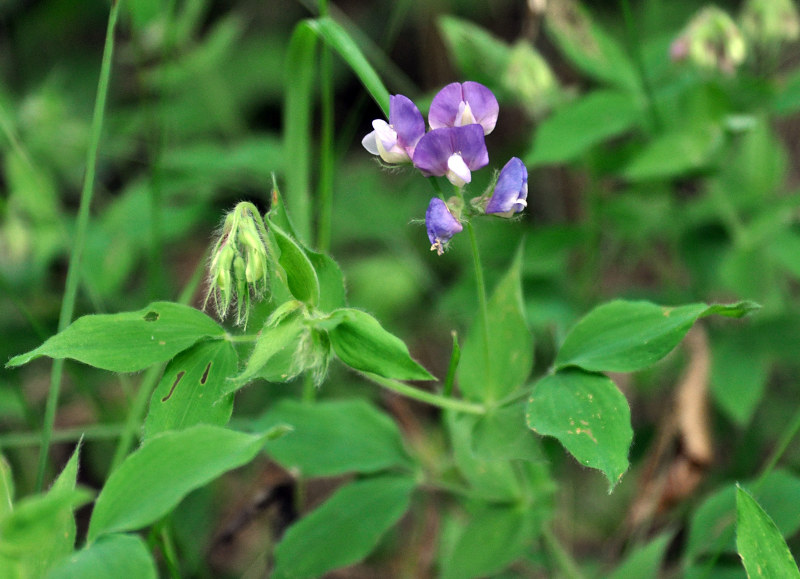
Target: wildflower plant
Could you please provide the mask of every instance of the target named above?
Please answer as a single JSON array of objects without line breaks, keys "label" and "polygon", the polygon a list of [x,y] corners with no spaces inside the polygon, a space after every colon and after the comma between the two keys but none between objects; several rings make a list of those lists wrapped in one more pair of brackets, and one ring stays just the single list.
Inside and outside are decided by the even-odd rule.
[{"label": "wildflower plant", "polygon": [[[218,189],[228,186],[229,163],[280,148],[262,204],[239,202],[224,217],[204,260],[178,300],[148,299],[126,311],[73,316],[81,275],[93,299],[99,292],[82,252],[103,243],[88,243],[89,228],[92,191],[120,3],[112,2],[84,190],[58,331],[6,362],[11,370],[45,357],[54,360],[34,484],[23,499],[11,475],[28,463],[3,459],[14,444],[0,445],[0,570],[18,578],[98,576],[110,568],[120,577],[215,576],[206,554],[244,529],[255,514],[277,505],[286,518],[272,525],[250,568],[215,575],[262,572],[276,578],[312,578],[386,554],[396,559],[382,568],[450,579],[495,576],[581,576],[580,566],[614,576],[655,576],[669,546],[684,550],[677,572],[693,576],[731,562],[737,551],[749,575],[798,576],[786,539],[800,524],[795,514],[773,518],[758,502],[800,497],[800,477],[775,469],[800,426],[797,414],[754,481],[722,486],[698,515],[682,510],[665,526],[659,517],[676,495],[660,490],[680,476],[692,493],[713,458],[704,429],[712,347],[723,362],[714,370],[737,395],[713,394],[729,422],[747,424],[759,399],[748,386],[768,374],[777,351],[786,357],[797,327],[774,316],[751,341],[752,325],[721,323],[759,310],[752,300],[713,302],[714,297],[744,294],[737,281],[756,267],[765,267],[767,311],[779,312],[797,287],[795,194],[771,204],[764,188],[777,186],[772,174],[748,180],[739,171],[765,162],[781,168],[767,121],[711,102],[720,90],[734,90],[747,51],[736,21],[709,7],[688,22],[668,53],[666,42],[632,58],[577,2],[529,2],[531,13],[566,59],[591,80],[587,94],[559,90],[525,37],[512,46],[447,18],[451,48],[482,77],[438,86],[425,114],[410,96],[390,93],[358,44],[321,1],[319,16],[296,24],[286,54],[284,141],[248,144],[236,155],[197,153],[195,185],[219,162]],[[457,272],[453,287],[438,287],[420,313],[421,329],[413,339],[361,306],[348,290],[349,263],[335,261],[334,207],[350,207],[355,191],[337,191],[334,171],[348,171],[334,147],[333,53],[339,54],[383,112],[351,146],[380,160],[380,166],[407,166],[413,183],[406,191],[426,229],[409,227],[415,257],[433,278],[441,267]],[[80,432],[60,473],[51,476],[50,452],[55,432],[65,360],[122,377],[112,416],[125,412],[123,422]],[[658,481],[632,466],[648,444],[639,427],[648,419],[636,377],[677,376],[685,360],[674,352],[682,343],[689,359],[676,404],[695,398],[690,421],[670,420],[667,444],[678,456]],[[569,549],[561,535],[563,488],[593,506],[570,513],[581,526],[612,503],[607,496],[623,486],[614,503],[643,492],[610,527],[623,527],[612,543],[634,545],[611,562]],[[550,226],[529,211],[549,194],[540,177],[550,164],[587,174],[586,223]],[[507,98],[538,120],[527,149],[497,161],[485,138],[508,120]],[[607,289],[627,264],[612,259],[635,243],[669,291],[634,285]],[[789,39],[795,30],[779,28],[764,3],[748,2],[745,35]],[[156,41],[163,22],[134,2],[129,16],[143,48]],[[719,282],[694,293],[662,272],[685,246],[691,255],[676,270]],[[13,144],[10,179],[30,187],[27,159],[11,125],[4,128]],[[197,505],[223,505],[233,523],[201,531]],[[762,110],[796,110],[789,83],[785,93],[769,94]],[[108,460],[99,460],[84,448],[103,436],[117,441]],[[670,57],[726,74],[688,76]],[[540,88],[513,78],[519,68],[540,70]],[[404,225],[408,218],[386,202],[379,218]],[[204,271],[208,282],[203,307],[189,306]],[[220,476],[252,476],[255,483],[211,486]],[[461,318],[451,319],[439,296],[456,296]],[[639,51],[629,6],[623,1],[631,49]],[[693,234],[719,229],[715,244],[695,244]],[[686,539],[672,543],[672,531],[650,540],[651,530],[675,527]],[[371,270],[363,277],[381,293],[390,285]],[[751,189],[746,200],[725,196],[729,184]],[[87,525],[76,526],[75,510],[92,503]],[[478,171],[493,172],[484,191],[473,191]],[[121,215],[144,201],[138,186]],[[555,99],[544,106],[520,100],[546,94]],[[231,497],[227,487],[256,489],[251,496]],[[317,77],[320,91],[319,127],[313,121]],[[216,55],[230,34],[219,33],[209,54]],[[677,188],[692,178],[700,183],[690,194]],[[147,201],[158,203],[158,179],[154,179]],[[267,180],[260,156],[250,170]],[[322,500],[308,500],[325,478]],[[772,236],[782,243],[768,249],[758,245]],[[658,77],[646,69],[656,54]],[[679,213],[686,196],[698,204]],[[80,388],[94,389],[95,373]],[[487,75],[484,56],[497,66]]]}]

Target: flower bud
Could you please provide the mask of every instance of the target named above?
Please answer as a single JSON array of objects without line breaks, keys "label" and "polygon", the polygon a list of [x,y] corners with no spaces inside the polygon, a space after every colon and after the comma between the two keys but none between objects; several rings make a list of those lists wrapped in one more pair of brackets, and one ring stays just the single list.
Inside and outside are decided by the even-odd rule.
[{"label": "flower bud", "polygon": [[432,198],[426,213],[426,226],[429,239],[431,243],[431,251],[436,251],[438,255],[442,255],[450,239],[457,233],[462,231],[463,227],[453,214],[444,201],[438,198]]},{"label": "flower bud", "polygon": [[236,324],[246,325],[252,299],[259,300],[269,293],[269,253],[267,247],[267,233],[263,218],[252,204],[244,202],[237,205],[225,218],[220,236],[212,252],[209,269],[209,287],[206,304],[213,294],[216,309],[220,318],[224,319],[232,304],[236,304]]},{"label": "flower bud", "polygon": [[776,45],[782,42],[793,41],[800,37],[800,18],[796,7],[792,0],[748,0],[745,4],[741,16],[742,30],[746,38],[753,43],[762,46]]},{"label": "flower bud", "polygon": [[746,55],[746,47],[744,39],[738,27],[729,15],[718,7],[708,6],[699,11],[692,19],[678,38],[674,40],[670,48],[671,58],[676,61],[681,60],[688,60],[698,67],[708,69],[714,69],[731,74],[738,65],[742,63]]}]

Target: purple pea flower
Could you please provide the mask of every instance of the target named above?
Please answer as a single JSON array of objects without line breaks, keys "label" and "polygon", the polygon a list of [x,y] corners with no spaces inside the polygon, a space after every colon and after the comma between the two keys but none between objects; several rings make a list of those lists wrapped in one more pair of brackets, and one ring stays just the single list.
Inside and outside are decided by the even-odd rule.
[{"label": "purple pea flower", "polygon": [[456,187],[462,187],[471,181],[471,172],[487,165],[489,161],[482,128],[477,123],[465,126],[440,128],[428,132],[418,142],[413,157],[413,163],[426,177],[435,176],[446,176]]},{"label": "purple pea flower", "polygon": [[429,239],[431,243],[431,251],[436,251],[438,255],[442,255],[444,251],[445,246],[454,235],[462,231],[463,227],[450,211],[445,202],[439,198],[432,198],[426,213],[426,226]]},{"label": "purple pea flower", "polygon": [[394,164],[399,163],[410,162],[413,157],[415,148],[419,140],[425,133],[425,123],[422,115],[414,103],[404,95],[392,95],[390,99],[390,108],[389,123],[381,119],[373,120],[372,125],[374,130],[364,137],[362,144],[367,151],[374,155],[379,155],[385,162]]},{"label": "purple pea flower", "polygon": [[521,212],[527,205],[528,181],[527,169],[521,160],[516,157],[512,157],[500,172],[493,194],[486,207],[485,214],[498,214],[503,217],[510,217],[515,213]]},{"label": "purple pea flower", "polygon": [[482,84],[471,81],[461,83],[452,83],[446,86],[433,98],[429,113],[429,124],[432,129],[462,126],[476,123],[482,126],[484,134],[488,135],[495,127],[498,118],[499,108],[498,102],[492,92]]}]

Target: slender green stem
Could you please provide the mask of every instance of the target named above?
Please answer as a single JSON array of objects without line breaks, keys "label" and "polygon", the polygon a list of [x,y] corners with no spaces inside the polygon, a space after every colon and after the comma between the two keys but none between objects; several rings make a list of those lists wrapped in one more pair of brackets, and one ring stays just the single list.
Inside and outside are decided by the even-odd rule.
[{"label": "slender green stem", "polygon": [[334,102],[332,57],[331,49],[324,43],[321,48],[320,65],[321,110],[320,165],[318,197],[317,235],[316,244],[319,251],[326,252],[330,249],[332,225],[333,199],[333,185],[335,160],[334,141]]},{"label": "slender green stem", "polygon": [[545,525],[543,531],[542,537],[554,561],[561,572],[561,576],[570,579],[583,579],[583,575],[580,570],[577,564],[572,558],[549,527]]},{"label": "slender green stem", "polygon": [[[111,439],[119,437],[124,428],[124,424],[96,424],[55,431],[51,433],[51,441],[56,442],[76,442],[82,438],[86,440],[94,440]],[[0,435],[0,448],[21,447],[36,446],[41,444],[42,438],[42,432],[15,432]]]},{"label": "slender green stem", "polygon": [[457,370],[460,359],[460,348],[458,342],[457,332],[453,331],[451,333],[453,341],[453,347],[450,361],[447,374],[444,383],[443,394],[448,397],[452,396],[453,385],[454,387],[455,374]]},{"label": "slender green stem", "polygon": [[[90,143],[87,154],[86,171],[82,190],[75,235],[66,278],[65,291],[59,319],[58,330],[63,331],[72,320],[78,290],[82,256],[84,250],[89,220],[91,201],[93,196],[97,159],[109,86],[114,44],[114,35],[119,9],[119,1],[112,0],[107,29],[91,129]],[[56,359],[53,364],[51,374],[51,382],[46,404],[42,434],[42,442],[37,472],[36,491],[42,491],[60,392],[64,363],[64,359]]]},{"label": "slender green stem", "polygon": [[629,44],[629,48],[640,78],[653,125],[656,130],[660,131],[663,125],[656,103],[655,94],[644,63],[641,46],[641,41],[639,37],[638,28],[634,20],[629,0],[620,0],[621,7],[625,24]]},{"label": "slender green stem", "polygon": [[436,394],[415,388],[396,380],[382,377],[377,375],[365,372],[361,372],[362,375],[371,381],[380,386],[404,396],[441,408],[467,413],[481,415],[486,413],[486,409],[483,405],[446,397]]},{"label": "slender green stem", "polygon": [[470,239],[478,298],[480,318],[482,329],[483,350],[486,362],[484,366],[487,377],[491,374],[491,363],[487,299],[482,264],[480,257],[477,240],[472,222],[466,221],[466,227]]},{"label": "slender green stem", "polygon": [[799,407],[788,429],[787,428],[764,466],[755,482],[751,488],[752,492],[756,493],[777,464],[796,435],[800,432],[800,409]]}]

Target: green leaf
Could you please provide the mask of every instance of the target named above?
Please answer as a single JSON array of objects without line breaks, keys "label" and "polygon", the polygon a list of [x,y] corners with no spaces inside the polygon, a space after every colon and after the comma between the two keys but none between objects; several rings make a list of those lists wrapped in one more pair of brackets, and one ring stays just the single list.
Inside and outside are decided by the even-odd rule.
[{"label": "green leaf", "polygon": [[16,356],[7,363],[8,367],[21,365],[41,356],[48,356],[52,358],[71,358],[92,366],[115,372],[136,372],[157,363],[166,361],[203,338],[221,338],[226,334],[219,325],[202,312],[191,307],[169,302],[156,302],[139,311],[114,314],[88,315],[81,317],[61,332],[50,338],[37,348],[25,354]]},{"label": "green leaf", "polygon": [[312,122],[314,102],[314,80],[316,76],[316,60],[317,36],[311,20],[303,20],[296,25],[289,42],[284,69],[285,79],[284,118],[284,129],[285,155],[288,160],[285,169],[285,201],[292,213],[299,240],[310,240],[312,215],[310,194],[311,188],[311,164]]},{"label": "green leaf", "polygon": [[15,488],[12,469],[6,458],[0,453],[0,524],[12,511],[15,492]]},{"label": "green leaf", "polygon": [[41,577],[57,558],[62,557],[73,549],[71,544],[64,553],[66,522],[72,518],[72,511],[91,500],[91,493],[83,489],[57,489],[46,494],[26,497],[15,504],[14,510],[0,522],[0,569],[12,577]]},{"label": "green leaf", "polygon": [[737,510],[737,549],[749,577],[800,578],[800,571],[780,532],[772,520],[747,491],[737,486],[736,500]]},{"label": "green leaf", "polygon": [[234,392],[256,377],[265,377],[269,379],[281,378],[277,373],[285,373],[284,380],[293,376],[290,371],[292,363],[292,359],[305,328],[303,317],[298,313],[292,313],[280,319],[274,326],[269,319],[263,327],[242,373],[229,382],[223,392],[227,394]]},{"label": "green leaf", "polygon": [[481,502],[471,509],[468,522],[464,528],[452,551],[442,563],[442,579],[468,579],[493,575],[501,571],[524,554],[530,546],[530,542],[540,530],[532,512],[519,505],[494,505]]},{"label": "green leaf", "polygon": [[481,27],[471,22],[450,16],[443,16],[438,19],[438,25],[448,49],[449,55],[465,78],[485,84],[493,84],[497,81],[498,72],[506,70],[511,57],[510,47],[504,42],[494,36]]},{"label": "green leaf", "polygon": [[639,81],[635,68],[618,42],[597,24],[597,19],[593,17],[577,2],[560,2],[548,8],[547,16],[544,21],[548,35],[577,68],[596,79],[629,90],[639,91]]},{"label": "green leaf", "polygon": [[[735,549],[734,536],[734,524],[736,517],[736,493],[734,484],[730,484],[719,489],[710,496],[693,512],[686,547],[688,556],[697,558],[700,554],[719,551],[733,553]],[[800,529],[800,513],[795,509],[787,509],[786,505],[800,504],[800,478],[786,471],[776,470],[767,476],[758,488],[757,497],[759,502],[771,516],[783,536],[790,537]],[[753,483],[749,482],[744,486],[752,487]]]},{"label": "green leaf", "polygon": [[112,534],[99,538],[98,540],[65,559],[48,573],[47,579],[107,579],[111,577],[118,577],[128,579],[156,579],[157,573],[155,563],[144,541],[139,536],[124,534]]},{"label": "green leaf", "polygon": [[680,342],[691,327],[699,318],[714,314],[732,317],[741,317],[759,307],[751,302],[744,302],[728,305],[711,305],[699,303],[675,307],[660,306],[644,301],[616,300],[596,308],[579,321],[567,335],[555,361],[556,369],[576,366],[592,371],[631,372],[648,367],[665,356]]},{"label": "green leaf", "polygon": [[279,262],[286,273],[289,290],[296,299],[313,306],[318,306],[320,298],[320,287],[316,272],[309,259],[299,244],[280,228],[273,223],[270,228],[270,232],[274,235],[281,253]]},{"label": "green leaf", "polygon": [[165,431],[184,429],[197,424],[209,424],[224,426],[230,418],[233,408],[233,396],[222,396],[228,386],[227,379],[236,373],[238,360],[236,351],[230,342],[223,340],[200,342],[176,356],[167,366],[150,400],[150,408],[145,420],[144,431],[145,439]]},{"label": "green leaf", "polygon": [[531,165],[539,165],[564,162],[573,160],[594,146],[609,138],[631,130],[638,124],[641,116],[641,108],[633,94],[616,90],[596,90],[561,108],[537,127],[533,150],[526,156],[526,162]]},{"label": "green leaf", "polygon": [[486,414],[478,417],[472,436],[474,453],[477,458],[496,461],[511,460],[544,461],[544,456],[537,439],[526,425],[525,411],[527,406],[523,400],[509,406],[488,408]]},{"label": "green leaf", "polygon": [[712,340],[712,366],[710,386],[714,400],[721,410],[739,426],[747,426],[763,397],[770,369],[768,357],[753,348],[752,338],[749,332],[741,336],[726,333]]},{"label": "green leaf", "polygon": [[634,577],[658,577],[662,562],[667,548],[672,537],[671,534],[666,533],[652,540],[645,545],[635,548],[615,570],[612,574],[607,575],[607,579],[628,579]]},{"label": "green leaf", "polygon": [[800,69],[795,68],[785,81],[782,84],[771,105],[772,110],[779,116],[783,116],[791,114],[800,109]]},{"label": "green leaf", "polygon": [[[46,568],[50,568],[55,562],[72,553],[75,547],[77,529],[73,511],[64,508],[57,520],[52,522],[54,535],[52,541],[40,545],[38,549],[38,557],[44,562]],[[51,487],[49,493],[67,492],[75,490],[78,472],[81,443],[79,442],[69,460]]]},{"label": "green leaf", "polygon": [[306,477],[335,476],[350,472],[371,473],[394,467],[409,467],[411,462],[403,447],[402,437],[396,425],[391,419],[363,400],[335,401],[322,401],[315,404],[309,404],[287,399],[277,403],[254,423],[260,431],[284,423],[293,425],[293,432],[267,446],[266,453],[286,469]]},{"label": "green leaf", "polygon": [[622,173],[625,178],[634,181],[643,181],[675,177],[703,167],[710,161],[712,154],[722,143],[722,133],[718,126],[687,127],[677,131],[664,134],[652,140],[637,153]]},{"label": "green leaf", "polygon": [[315,252],[304,247],[305,253],[315,270],[319,284],[320,295],[318,307],[322,312],[329,312],[346,306],[346,291],[343,274],[337,263],[332,258],[325,254]]},{"label": "green leaf", "polygon": [[274,579],[302,579],[322,576],[328,571],[358,562],[368,555],[375,547],[384,533],[398,521],[408,508],[411,494],[415,487],[415,482],[411,478],[388,476],[355,481],[340,488],[321,506],[290,527],[275,550],[275,568],[272,575]]},{"label": "green leaf", "polygon": [[463,413],[447,412],[448,433],[452,444],[455,463],[460,473],[470,486],[470,496],[490,502],[515,502],[524,493],[520,479],[518,466],[509,461],[496,458],[492,456],[488,457],[483,453],[477,454],[473,449],[475,429],[480,420],[477,416]]},{"label": "green leaf", "polygon": [[376,374],[380,376],[402,380],[431,380],[435,379],[425,368],[411,358],[407,347],[404,342],[384,329],[377,320],[368,314],[359,310],[345,308],[336,311],[326,318],[318,322],[318,327],[328,330],[330,339],[335,352],[342,362],[355,369]]},{"label": "green leaf", "polygon": [[251,461],[262,448],[269,434],[249,435],[210,425],[197,425],[185,430],[165,432],[146,441],[111,474],[96,501],[89,527],[87,540],[91,543],[101,535],[117,531],[135,530],[153,523],[171,510],[191,491],[202,486],[226,472]]},{"label": "green leaf", "polygon": [[361,50],[344,28],[331,18],[324,17],[309,22],[310,28],[316,31],[326,44],[335,50],[343,60],[347,63],[388,119],[390,95],[379,76],[366,58]]},{"label": "green leaf", "polygon": [[582,464],[602,471],[609,481],[612,490],[629,466],[628,453],[633,437],[628,403],[614,383],[606,376],[575,369],[567,369],[544,377],[535,384],[527,409],[527,425],[540,435],[554,436]]},{"label": "green leaf", "polygon": [[466,398],[490,403],[500,400],[521,387],[529,376],[533,361],[533,338],[526,324],[520,277],[522,252],[519,251],[507,273],[499,283],[488,303],[488,337],[484,330],[482,318],[478,315],[463,345],[457,376],[459,387]]}]

